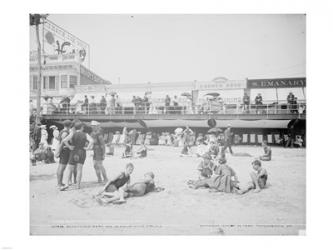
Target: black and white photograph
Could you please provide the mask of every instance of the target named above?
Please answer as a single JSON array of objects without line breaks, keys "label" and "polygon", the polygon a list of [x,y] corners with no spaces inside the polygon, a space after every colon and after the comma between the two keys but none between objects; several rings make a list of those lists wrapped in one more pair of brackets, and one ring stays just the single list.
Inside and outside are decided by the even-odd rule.
[{"label": "black and white photograph", "polygon": [[306,17],[304,13],[284,14],[40,14],[30,13],[29,18],[30,24],[29,65],[30,89],[29,139],[30,231],[30,235],[304,235],[306,230],[306,115],[307,111],[306,54]]}]

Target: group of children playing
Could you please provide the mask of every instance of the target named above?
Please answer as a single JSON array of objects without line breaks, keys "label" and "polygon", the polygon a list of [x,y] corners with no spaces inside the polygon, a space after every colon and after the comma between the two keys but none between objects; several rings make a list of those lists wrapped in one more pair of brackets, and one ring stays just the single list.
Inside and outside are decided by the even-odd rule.
[{"label": "group of children playing", "polygon": [[252,162],[252,167],[254,171],[250,173],[251,180],[247,186],[243,188],[240,188],[238,178],[235,171],[227,165],[225,150],[224,148],[219,149],[219,147],[214,140],[210,142],[210,146],[208,149],[202,150],[201,154],[197,153],[197,155],[203,159],[200,163],[198,167],[199,176],[198,180],[192,180],[188,181],[189,187],[195,189],[203,187],[209,188],[215,191],[243,194],[252,189],[258,193],[261,189],[265,188],[268,177],[267,171],[260,165],[262,165],[261,161],[270,161],[272,156],[272,152],[266,141],[263,141],[262,145],[264,150],[264,154]]},{"label": "group of children playing", "polygon": [[[239,185],[239,181],[236,172],[231,167],[227,165],[226,155],[224,150],[218,151],[211,150],[201,156],[203,160],[200,163],[198,167],[199,176],[197,180],[189,180],[187,184],[191,188],[195,189],[202,188],[208,188],[215,192],[219,192],[243,194],[251,190],[258,192],[265,188],[267,183],[268,175],[267,171],[262,166],[261,160],[266,161],[271,160],[271,149],[268,147],[266,142],[263,142],[263,146],[265,154],[251,163],[253,170],[250,174],[251,181],[244,187],[242,189]],[[109,181],[97,195],[96,199],[102,206],[110,203],[115,204],[119,204],[124,203],[126,198],[143,196],[148,193],[153,192],[158,192],[165,189],[155,186],[155,176],[153,172],[148,172],[144,174],[143,180],[130,185],[130,176],[134,170],[134,166],[132,163],[128,163],[125,168],[125,171],[120,173],[118,176]]]}]

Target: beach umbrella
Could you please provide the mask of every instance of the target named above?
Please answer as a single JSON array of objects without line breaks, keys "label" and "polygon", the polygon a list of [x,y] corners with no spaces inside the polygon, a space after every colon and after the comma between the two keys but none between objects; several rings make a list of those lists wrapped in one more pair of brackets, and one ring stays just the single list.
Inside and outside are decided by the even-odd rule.
[{"label": "beach umbrella", "polygon": [[215,98],[219,96],[220,96],[220,94],[215,92],[211,93],[209,93],[204,96],[211,96]]},{"label": "beach umbrella", "polygon": [[216,128],[212,128],[207,131],[208,134],[222,133],[223,132],[222,129],[218,128],[214,127]]},{"label": "beach umbrella", "polygon": [[183,129],[181,128],[177,128],[177,130],[176,128],[174,132],[177,134],[179,134],[183,132]]}]

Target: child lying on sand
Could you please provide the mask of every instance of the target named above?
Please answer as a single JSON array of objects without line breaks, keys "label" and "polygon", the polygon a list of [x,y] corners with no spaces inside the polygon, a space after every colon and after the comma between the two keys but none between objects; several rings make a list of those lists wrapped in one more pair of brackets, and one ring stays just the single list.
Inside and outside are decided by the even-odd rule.
[{"label": "child lying on sand", "polygon": [[266,185],[267,180],[268,178],[268,174],[266,170],[261,166],[261,161],[257,159],[252,162],[252,166],[254,170],[254,172],[250,173],[251,180],[246,188],[239,191],[238,192],[239,194],[243,194],[251,190],[252,189],[254,189],[254,192],[260,192]]},{"label": "child lying on sand", "polygon": [[140,182],[135,183],[129,186],[126,186],[121,188],[116,192],[114,192],[110,198],[100,198],[99,200],[102,204],[115,203],[121,203],[125,202],[125,198],[132,197],[138,197],[143,196],[148,193],[151,192],[157,192],[165,190],[162,188],[156,187],[154,181],[154,174],[151,172],[149,172],[144,175],[144,180]]},{"label": "child lying on sand", "polygon": [[128,163],[125,168],[125,171],[121,173],[115,178],[111,180],[106,184],[101,192],[99,192],[97,196],[102,196],[99,198],[103,199],[101,198],[113,197],[114,195],[120,188],[125,187],[129,184],[130,180],[130,176],[132,173],[134,169],[134,167],[132,163]]}]

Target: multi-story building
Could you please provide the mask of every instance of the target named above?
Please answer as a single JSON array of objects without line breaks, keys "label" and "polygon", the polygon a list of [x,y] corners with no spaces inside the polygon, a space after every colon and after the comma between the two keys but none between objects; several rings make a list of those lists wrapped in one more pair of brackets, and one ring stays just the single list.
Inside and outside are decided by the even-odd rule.
[{"label": "multi-story building", "polygon": [[[111,83],[96,74],[81,64],[80,54],[60,54],[58,55],[49,55],[43,57],[42,66],[42,80],[41,93],[42,97],[53,97],[55,102],[63,97],[75,95],[75,87],[82,85],[110,85]],[[31,53],[30,58],[30,97],[33,101],[37,97],[38,71],[37,57],[35,53]]]}]

